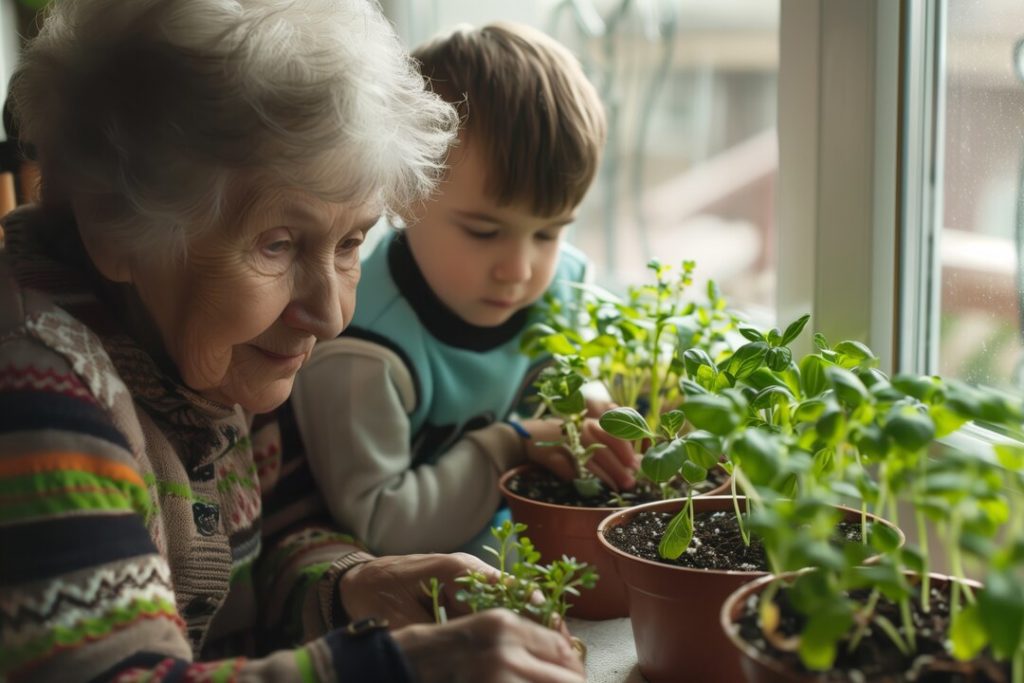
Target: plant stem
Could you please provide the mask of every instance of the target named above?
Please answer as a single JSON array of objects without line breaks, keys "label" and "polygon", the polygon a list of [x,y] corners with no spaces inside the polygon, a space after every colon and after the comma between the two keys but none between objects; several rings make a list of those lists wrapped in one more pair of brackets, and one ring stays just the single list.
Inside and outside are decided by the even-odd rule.
[{"label": "plant stem", "polygon": [[[871,620],[870,616],[862,621],[858,626],[850,640],[847,647],[847,652],[851,653],[856,649],[869,627]],[[873,589],[863,610],[866,615],[873,615],[875,607],[880,596],[880,591],[877,588]]]},{"label": "plant stem", "polygon": [[743,541],[746,546],[750,546],[750,536],[743,523],[743,517],[739,507],[737,492],[737,482],[740,482],[748,501],[754,498],[759,505],[761,503],[760,499],[750,483],[742,472],[740,467],[736,466],[733,470],[731,482],[731,490],[734,509],[739,530]]},{"label": "plant stem", "polygon": [[912,618],[910,601],[908,597],[904,596],[899,600],[901,618],[905,629],[907,642],[911,651],[916,651],[916,630]]},{"label": "plant stem", "polygon": [[1013,656],[1011,668],[1012,683],[1024,683],[1024,647],[1019,646],[1015,651]]},{"label": "plant stem", "polygon": [[[916,522],[918,529],[919,544],[923,557],[928,557],[928,548],[927,527],[925,518],[923,513],[920,509],[916,509],[915,514]],[[922,610],[926,614],[930,612],[930,573],[924,572],[922,576],[920,601]]]}]

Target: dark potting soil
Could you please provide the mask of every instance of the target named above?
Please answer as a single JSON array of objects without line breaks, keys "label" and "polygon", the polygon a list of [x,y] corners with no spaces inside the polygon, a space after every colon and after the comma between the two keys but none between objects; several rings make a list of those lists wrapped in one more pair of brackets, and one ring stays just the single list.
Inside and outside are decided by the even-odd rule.
[{"label": "dark potting soil", "polygon": [[[744,544],[734,512],[728,511],[699,512],[694,515],[694,534],[689,548],[676,560],[662,559],[658,553],[658,546],[669,523],[674,517],[674,513],[646,511],[636,515],[625,524],[609,528],[605,532],[605,538],[613,545],[625,552],[641,558],[666,564],[698,569],[749,571],[768,571],[768,566],[762,543],[754,536],[749,546]],[[837,530],[840,535],[851,541],[860,541],[860,524],[841,522]]]},{"label": "dark potting soil", "polygon": [[[660,490],[646,482],[641,482],[634,491],[616,493],[600,482],[600,491],[597,496],[586,498],[581,497],[572,482],[562,480],[547,470],[531,469],[511,478],[508,482],[508,487],[512,492],[535,501],[575,507],[600,507],[623,508],[664,499]],[[709,471],[708,479],[694,487],[695,493],[702,493],[718,487],[727,481],[728,475],[723,469],[717,468]],[[688,486],[684,483],[674,487],[677,492],[673,497],[686,497]]]},{"label": "dark potting soil", "polygon": [[[917,652],[911,656],[904,656],[880,629],[870,629],[853,652],[848,652],[847,642],[838,644],[838,657],[832,670],[821,674],[817,679],[823,683],[895,683],[907,681],[918,683],[1006,683],[1011,680],[1009,666],[995,661],[987,650],[970,662],[959,662],[947,653],[944,645],[949,627],[949,584],[940,588],[930,587],[930,608],[927,613],[922,610],[918,599],[912,600],[912,618],[916,632]],[[746,600],[739,623],[739,635],[759,650],[797,672],[806,673],[796,653],[780,651],[766,640],[757,623],[757,613],[760,594],[753,594]],[[804,617],[793,609],[787,599],[787,589],[781,589],[776,597],[781,613],[780,631],[784,637],[799,633],[805,621]],[[897,605],[883,598],[877,603],[876,611],[896,625],[903,623]],[[867,591],[857,591],[851,595],[860,602],[867,601]]]}]

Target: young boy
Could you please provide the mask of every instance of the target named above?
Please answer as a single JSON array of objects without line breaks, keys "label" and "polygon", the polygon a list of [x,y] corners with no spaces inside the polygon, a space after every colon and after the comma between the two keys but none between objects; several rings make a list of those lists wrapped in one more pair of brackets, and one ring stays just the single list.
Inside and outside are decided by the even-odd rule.
[{"label": "young boy", "polygon": [[[531,375],[530,361],[519,352],[519,338],[531,320],[534,305],[548,291],[565,300],[573,296],[572,282],[581,282],[588,265],[584,257],[561,240],[595,174],[605,136],[605,121],[599,98],[571,53],[546,35],[523,26],[502,24],[475,30],[459,30],[414,52],[429,86],[460,110],[465,121],[438,196],[405,219],[409,227],[386,236],[364,262],[355,317],[342,337],[319,345],[296,382],[292,402],[309,463],[333,517],[379,553],[398,554],[471,548],[488,528],[501,500],[496,481],[505,470],[528,460],[538,461],[568,479],[573,471],[558,449],[535,447],[534,441],[560,439],[559,422],[552,419],[505,423]],[[595,454],[593,470],[613,486],[631,487],[638,458],[628,445],[607,435],[590,419],[585,432],[587,441],[608,445]]]}]

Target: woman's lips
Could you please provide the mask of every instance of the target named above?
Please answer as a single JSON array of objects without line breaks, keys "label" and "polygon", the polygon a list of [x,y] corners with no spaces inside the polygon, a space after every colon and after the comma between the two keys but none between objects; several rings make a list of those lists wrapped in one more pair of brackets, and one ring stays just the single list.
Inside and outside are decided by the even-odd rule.
[{"label": "woman's lips", "polygon": [[293,364],[301,365],[307,354],[306,352],[295,354],[281,354],[269,351],[259,347],[253,347],[265,357],[273,362],[284,365]]}]

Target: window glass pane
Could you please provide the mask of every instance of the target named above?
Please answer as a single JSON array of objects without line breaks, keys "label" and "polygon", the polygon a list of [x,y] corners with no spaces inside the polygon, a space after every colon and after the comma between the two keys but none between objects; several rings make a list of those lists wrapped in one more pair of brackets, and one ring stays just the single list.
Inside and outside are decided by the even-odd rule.
[{"label": "window glass pane", "polygon": [[1017,46],[1024,34],[1024,5],[1017,0],[950,0],[947,11],[944,80],[946,95],[944,143],[945,167],[942,183],[944,198],[938,255],[941,275],[941,310],[937,372],[977,383],[1016,389],[1021,388],[1021,265],[1017,246],[1024,238],[1022,169],[1024,164],[1024,55]]},{"label": "window glass pane", "polygon": [[464,21],[477,25],[500,19],[527,22],[555,36],[575,52],[604,98],[610,121],[610,136],[601,171],[583,206],[571,237],[596,263],[600,282],[615,287],[647,280],[646,263],[653,256],[670,263],[692,258],[698,262],[697,279],[715,278],[734,305],[773,316],[775,284],[774,269],[775,191],[777,168],[776,104],[779,0],[651,0],[643,3],[626,0],[537,0],[511,3],[494,0],[396,0],[384,5],[410,46]]}]

